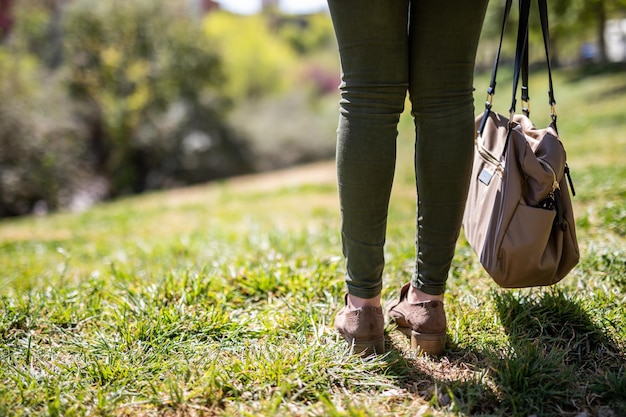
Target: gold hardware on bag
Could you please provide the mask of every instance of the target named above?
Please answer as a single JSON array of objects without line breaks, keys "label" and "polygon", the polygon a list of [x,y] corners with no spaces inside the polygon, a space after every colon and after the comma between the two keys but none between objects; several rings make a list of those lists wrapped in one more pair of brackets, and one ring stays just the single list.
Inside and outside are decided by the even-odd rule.
[{"label": "gold hardware on bag", "polygon": [[525,115],[529,116],[530,112],[530,101],[528,100],[523,100],[522,98],[521,102],[522,106],[522,111]]},{"label": "gold hardware on bag", "polygon": [[494,94],[493,93],[489,93],[487,94],[486,103],[485,102],[487,108],[488,107],[490,109],[492,107]]},{"label": "gold hardware on bag", "polygon": [[550,111],[551,111],[551,115],[553,119],[557,117],[556,106],[556,104],[551,104]]}]

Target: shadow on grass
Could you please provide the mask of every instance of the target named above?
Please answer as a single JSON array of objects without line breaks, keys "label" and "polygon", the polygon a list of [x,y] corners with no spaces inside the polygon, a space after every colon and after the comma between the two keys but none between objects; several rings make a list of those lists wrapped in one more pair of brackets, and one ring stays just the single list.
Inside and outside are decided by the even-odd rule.
[{"label": "shadow on grass", "polygon": [[507,405],[514,411],[525,412],[532,410],[542,414],[556,415],[571,412],[590,411],[595,415],[626,416],[626,375],[625,354],[604,328],[593,320],[583,301],[554,289],[536,296],[530,295],[523,296],[512,292],[500,292],[493,297],[501,321],[509,338],[509,351],[505,353],[504,359],[493,363],[496,382],[505,396]]},{"label": "shadow on grass", "polygon": [[399,379],[398,386],[437,409],[445,409],[461,415],[507,415],[500,412],[500,404],[493,386],[488,381],[488,377],[490,363],[488,355],[477,351],[460,349],[456,346],[448,344],[448,349],[444,356],[436,358],[415,357],[411,355],[406,355],[407,342],[401,341],[402,336],[395,337],[390,334],[388,338],[386,360],[389,367],[387,371]]},{"label": "shadow on grass", "polygon": [[583,416],[600,415],[610,417],[626,416],[626,370],[625,353],[600,325],[594,322],[582,301],[577,300],[557,290],[552,290],[544,293],[525,295],[512,291],[497,292],[493,295],[497,313],[508,337],[506,346],[482,351],[464,349],[454,345],[449,346],[445,357],[427,360],[405,358],[403,348],[392,338],[389,345],[389,371],[399,378],[401,387],[420,397],[436,408],[444,408],[462,415],[537,416]]},{"label": "shadow on grass", "polygon": [[618,74],[626,72],[626,63],[622,62],[616,63],[591,63],[577,67],[573,69],[567,70],[569,82],[579,82],[587,80],[591,77],[600,76],[610,74]]}]

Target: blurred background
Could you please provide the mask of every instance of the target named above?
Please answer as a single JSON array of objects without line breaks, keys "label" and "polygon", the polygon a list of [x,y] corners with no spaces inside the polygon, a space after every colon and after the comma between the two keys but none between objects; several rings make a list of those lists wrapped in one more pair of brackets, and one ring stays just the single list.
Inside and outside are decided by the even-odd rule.
[{"label": "blurred background", "polygon": [[[84,210],[96,202],[153,190],[172,188],[333,158],[338,101],[339,67],[335,40],[325,0],[0,0],[0,217],[40,214],[58,210]],[[626,0],[549,0],[553,61],[557,67],[580,71],[581,76],[602,71],[623,71],[626,58]],[[492,0],[490,4],[479,51],[477,72],[490,70],[504,2]],[[540,42],[540,27],[534,25],[530,42]],[[533,62],[542,62],[542,48],[536,48]],[[514,42],[513,23],[506,42]]]}]

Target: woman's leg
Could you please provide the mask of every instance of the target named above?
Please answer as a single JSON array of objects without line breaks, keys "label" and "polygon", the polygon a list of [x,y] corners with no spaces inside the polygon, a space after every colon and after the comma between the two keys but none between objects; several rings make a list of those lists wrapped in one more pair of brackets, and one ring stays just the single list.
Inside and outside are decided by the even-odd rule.
[{"label": "woman's leg", "polygon": [[395,169],[397,125],[404,106],[409,79],[408,48],[407,28],[408,24],[408,0],[329,0],[329,6],[338,42],[342,72],[340,111],[337,145],[337,163],[338,185],[342,224],[341,229],[343,252],[346,259],[348,293],[352,296],[367,299],[378,297],[382,286],[383,258],[389,198]]},{"label": "woman's leg", "polygon": [[440,3],[423,0],[411,0],[409,32],[410,65],[409,90],[416,130],[415,163],[418,202],[416,247],[417,257],[414,275],[410,283],[402,287],[399,298],[388,306],[387,314],[403,333],[410,337],[412,347],[429,354],[440,355],[445,349],[447,320],[442,300],[448,274],[459,233],[466,200],[473,156],[474,123],[473,92],[473,78],[475,54],[484,16],[487,0],[468,1],[464,0],[448,0],[444,6]]},{"label": "woman's leg", "polygon": [[410,84],[409,89],[416,130],[415,165],[418,196],[417,233],[416,241],[417,257],[412,287],[430,295],[439,295],[443,294],[460,229],[467,195],[473,157],[474,126],[473,81],[476,51],[488,0],[448,0],[444,8],[440,2],[411,0],[409,39],[410,45]]}]

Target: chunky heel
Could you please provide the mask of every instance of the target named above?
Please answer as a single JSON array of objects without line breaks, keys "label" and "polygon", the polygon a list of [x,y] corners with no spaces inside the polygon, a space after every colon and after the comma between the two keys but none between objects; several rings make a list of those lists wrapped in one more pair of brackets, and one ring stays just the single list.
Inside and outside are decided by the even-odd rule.
[{"label": "chunky heel", "polygon": [[384,337],[382,338],[370,341],[364,341],[360,342],[355,340],[352,342],[351,351],[352,354],[359,355],[365,357],[375,354],[379,355],[384,353]]},{"label": "chunky heel", "polygon": [[336,316],[334,326],[343,337],[348,344],[351,353],[365,357],[375,354],[383,354],[385,345],[384,328],[384,318],[381,307],[362,307],[354,309],[348,309],[347,304],[347,294],[345,300],[345,305]]},{"label": "chunky heel", "polygon": [[391,323],[395,323],[397,327],[406,337],[411,339],[411,347],[427,354],[436,356],[444,353],[446,342],[446,332],[447,324],[445,311],[443,302],[439,300],[431,300],[413,303],[408,302],[408,293],[410,289],[410,282],[401,287],[400,297],[390,304],[387,310],[387,315]]},{"label": "chunky heel", "polygon": [[413,331],[411,333],[411,347],[429,355],[440,355],[444,352],[446,343],[446,333],[440,333],[428,334],[420,333]]}]

